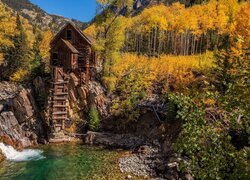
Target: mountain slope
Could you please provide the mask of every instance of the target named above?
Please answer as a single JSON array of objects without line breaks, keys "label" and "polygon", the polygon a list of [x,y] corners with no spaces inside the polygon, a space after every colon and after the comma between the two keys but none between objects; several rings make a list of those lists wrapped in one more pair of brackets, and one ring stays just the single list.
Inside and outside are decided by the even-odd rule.
[{"label": "mountain slope", "polygon": [[82,29],[86,26],[86,23],[81,22],[76,20],[69,19],[61,16],[56,15],[52,15],[47,13],[43,10],[37,6],[33,4],[28,0],[1,0],[1,1],[14,11],[19,12],[23,17],[27,18],[30,22],[30,23],[35,24],[42,29],[46,29],[50,28],[51,29],[55,32],[62,27],[65,23],[69,21],[73,21],[75,25]]},{"label": "mountain slope", "polygon": [[179,2],[185,5],[186,6],[190,6],[194,4],[200,4],[204,2],[206,2],[209,0],[134,0],[134,12],[135,14],[139,12],[145,8],[158,4],[163,3],[167,5],[171,5],[172,3]]}]

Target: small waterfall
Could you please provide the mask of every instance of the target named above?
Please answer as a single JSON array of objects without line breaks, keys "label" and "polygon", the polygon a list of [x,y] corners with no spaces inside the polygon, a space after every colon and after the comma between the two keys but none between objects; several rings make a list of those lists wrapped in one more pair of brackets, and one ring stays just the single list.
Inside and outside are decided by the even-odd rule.
[{"label": "small waterfall", "polygon": [[37,160],[45,158],[46,157],[42,156],[43,151],[40,150],[28,149],[22,151],[18,151],[16,150],[11,146],[6,145],[2,143],[0,143],[0,149],[7,159],[11,161],[15,161],[17,162],[24,161]]}]

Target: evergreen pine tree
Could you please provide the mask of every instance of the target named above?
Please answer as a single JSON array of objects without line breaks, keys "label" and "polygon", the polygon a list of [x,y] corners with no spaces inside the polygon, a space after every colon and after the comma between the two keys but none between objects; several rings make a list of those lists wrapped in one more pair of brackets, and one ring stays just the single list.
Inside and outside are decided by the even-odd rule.
[{"label": "evergreen pine tree", "polygon": [[18,13],[17,15],[16,20],[16,34],[13,39],[13,42],[14,46],[7,49],[5,53],[5,58],[8,64],[8,67],[6,73],[5,71],[5,75],[8,79],[9,78],[20,69],[27,71],[29,71],[30,66],[29,65],[30,53],[30,49],[28,43],[27,36],[26,34],[20,17]]},{"label": "evergreen pine tree", "polygon": [[42,36],[40,31],[38,30],[36,26],[34,26],[33,32],[35,35],[35,41],[33,45],[32,51],[34,54],[34,58],[32,62],[31,71],[32,69],[32,75],[35,76],[37,75],[41,75],[42,71],[41,64],[42,61],[42,57],[40,49],[40,45],[42,40]]},{"label": "evergreen pine tree", "polygon": [[216,67],[215,67],[213,72],[214,74],[214,85],[216,90],[223,94],[225,94],[225,93],[229,87],[231,80],[231,76],[230,72],[231,66],[229,53],[226,51],[220,51],[222,52],[218,52],[215,56],[216,56],[216,61],[215,63]]},{"label": "evergreen pine tree", "polygon": [[29,67],[29,64],[28,60],[30,57],[30,50],[28,45],[27,36],[24,30],[19,14],[17,14],[17,26],[16,28],[19,33],[19,35],[17,35],[15,44],[16,56],[16,60],[19,60],[18,65],[19,63],[19,67],[26,69]]},{"label": "evergreen pine tree", "polygon": [[95,106],[96,105],[91,105],[91,106],[88,113],[89,121],[89,126],[90,130],[91,130],[95,131],[99,129],[100,121],[98,112]]}]

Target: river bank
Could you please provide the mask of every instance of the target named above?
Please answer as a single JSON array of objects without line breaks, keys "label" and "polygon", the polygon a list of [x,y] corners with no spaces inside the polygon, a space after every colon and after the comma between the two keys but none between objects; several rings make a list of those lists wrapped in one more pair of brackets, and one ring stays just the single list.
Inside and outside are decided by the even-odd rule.
[{"label": "river bank", "polygon": [[182,174],[179,169],[179,164],[180,160],[166,154],[166,152],[169,152],[169,149],[167,150],[164,148],[172,148],[168,145],[164,147],[165,143],[160,143],[159,140],[155,139],[154,140],[146,138],[142,136],[137,136],[129,134],[116,134],[108,133],[90,132],[83,136],[83,141],[85,144],[92,145],[103,146],[106,148],[115,150],[119,149],[126,150],[126,153],[123,153],[121,157],[119,157],[118,162],[119,168],[122,173],[128,174],[132,177],[156,178],[165,179],[193,179],[190,175],[186,174]]},{"label": "river bank", "polygon": [[[112,154],[109,158],[104,161],[111,160],[112,168],[113,169],[111,174],[119,174],[119,177],[123,178],[131,179],[129,178],[144,179],[158,178],[163,179],[177,179],[182,176],[178,171],[178,163],[176,162],[169,163],[166,159],[166,156],[162,152],[160,144],[156,141],[152,142],[148,142],[146,139],[127,134],[114,134],[108,133],[88,132],[85,136],[80,139],[78,139],[78,143],[69,142],[65,143],[50,143],[46,145],[39,145],[33,148],[38,148],[46,151],[50,149],[54,155],[59,159],[65,156],[65,154],[73,152],[75,157],[82,156],[78,152],[88,150],[91,152],[83,152],[88,155],[95,152],[96,150],[105,152],[99,157],[99,155],[95,156],[95,158],[102,158],[100,157]],[[81,164],[86,164],[86,162],[80,160],[78,166],[84,166]],[[6,166],[6,161],[3,161],[0,166]],[[19,177],[24,177],[22,172]],[[109,175],[110,178],[116,176]],[[29,170],[28,174],[33,172]],[[81,139],[82,143],[79,143]],[[190,179],[188,178],[182,178],[185,179]],[[29,163],[33,164],[32,162]]]},{"label": "river bank", "polygon": [[[52,138],[48,137],[49,130],[48,126],[48,122],[44,120],[44,115],[40,109],[39,102],[35,98],[38,91],[45,91],[45,86],[43,80],[37,77],[32,86],[24,87],[6,82],[2,82],[0,90],[1,99],[0,100],[0,141],[12,146],[15,148],[20,150],[29,147],[36,147],[40,144],[50,144],[47,146],[57,146],[57,143],[66,143],[71,144],[74,142],[83,143],[88,146],[100,146],[109,151],[109,150],[117,152],[124,151],[114,162],[120,173],[128,175],[132,177],[152,177],[170,179],[177,179],[182,176],[178,170],[178,163],[175,159],[170,161],[169,161],[172,151],[172,145],[179,128],[178,123],[171,125],[164,125],[155,120],[151,112],[143,115],[137,122],[133,124],[133,128],[120,129],[119,121],[112,121],[109,119],[102,121],[103,132],[88,132],[85,134],[78,134],[74,132],[65,133],[61,136],[56,136],[56,138]],[[3,157],[0,153],[0,159]]]}]

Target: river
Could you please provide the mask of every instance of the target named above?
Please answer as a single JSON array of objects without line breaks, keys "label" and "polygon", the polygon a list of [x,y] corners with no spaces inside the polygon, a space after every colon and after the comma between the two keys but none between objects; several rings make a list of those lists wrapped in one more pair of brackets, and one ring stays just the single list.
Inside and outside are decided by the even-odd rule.
[{"label": "river", "polygon": [[38,180],[59,180],[92,179],[124,179],[126,176],[120,173],[119,168],[117,161],[120,155],[117,151],[108,150],[100,147],[96,147],[88,146],[77,144],[56,144],[39,146],[38,149],[31,149],[25,150],[21,152],[14,150],[12,147],[4,145],[1,142],[0,148],[3,152],[7,158],[7,159],[0,164],[0,179],[3,180],[15,179],[16,180],[27,180],[31,179]]}]

